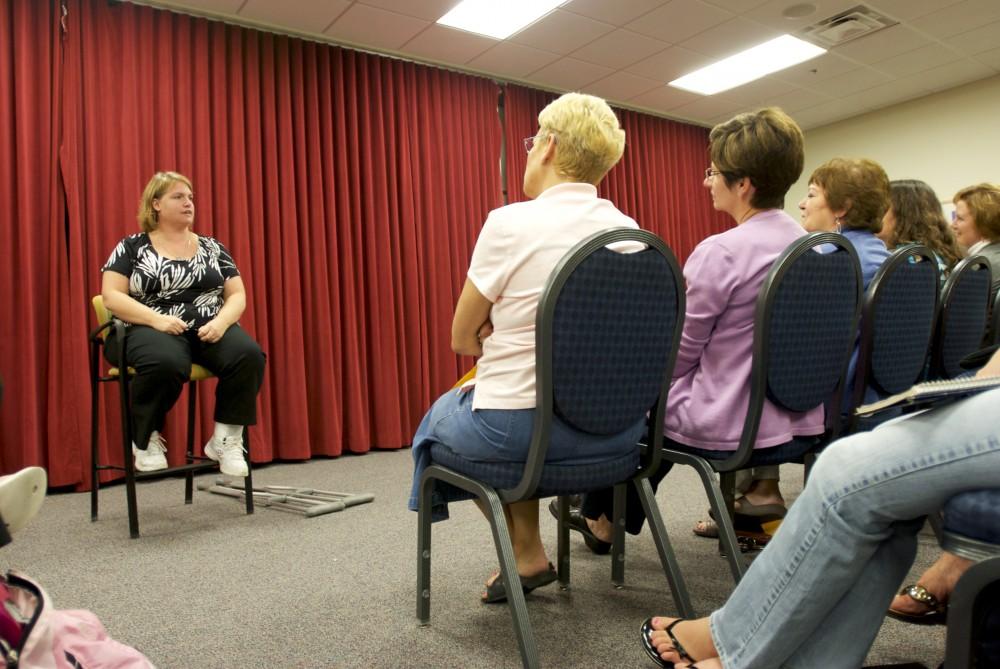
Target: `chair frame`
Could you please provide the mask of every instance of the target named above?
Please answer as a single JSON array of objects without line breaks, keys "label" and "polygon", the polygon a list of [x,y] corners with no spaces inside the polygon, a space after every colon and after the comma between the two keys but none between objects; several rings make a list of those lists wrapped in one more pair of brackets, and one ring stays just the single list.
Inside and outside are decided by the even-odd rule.
[{"label": "chair frame", "polygon": [[979,349],[988,327],[987,316],[987,310],[990,303],[990,292],[992,281],[992,272],[991,265],[988,259],[980,255],[975,255],[965,258],[956,264],[942,288],[939,304],[939,312],[936,324],[931,356],[931,378],[954,378],[947,371],[948,364],[943,359],[945,348],[945,337],[948,333],[948,328],[950,313],[950,308],[957,284],[965,278],[966,273],[976,271],[987,271],[986,293],[984,298],[983,319],[982,329],[973,346],[966,354],[971,353]]},{"label": "chair frame", "polygon": [[[912,244],[899,249],[886,259],[873,278],[865,294],[861,314],[859,351],[850,406],[845,407],[848,411],[845,425],[842,430],[842,435],[855,432],[859,419],[852,411],[863,402],[866,389],[874,384],[879,391],[889,394],[901,392],[921,380],[934,338],[934,325],[939,310],[939,270],[936,258],[930,249],[922,245]],[[933,294],[933,303],[924,354],[924,363],[905,386],[888,388],[876,376],[872,360],[875,349],[875,324],[878,319],[879,310],[883,305],[883,291],[896,272],[914,262],[923,263],[933,271],[933,284],[928,285]],[[901,336],[913,336],[911,331],[898,327],[895,333]]]},{"label": "chair frame", "polygon": [[[627,241],[638,241],[660,252],[667,261],[675,279],[677,316],[671,345],[658,397],[650,412],[649,447],[642,449],[647,462],[632,478],[615,486],[616,514],[623,513],[625,484],[630,483],[636,486],[648,517],[656,546],[675,601],[683,616],[692,617],[694,612],[648,478],[660,465],[663,417],[671,370],[675,360],[683,325],[684,293],[680,270],[674,255],[659,237],[643,230],[615,229],[594,234],[573,247],[556,266],[549,278],[539,303],[536,320],[536,411],[530,448],[521,479],[514,488],[499,490],[441,465],[431,464],[421,476],[418,506],[417,577],[417,616],[421,625],[428,625],[430,618],[431,548],[431,490],[435,480],[444,481],[476,495],[486,510],[506,587],[506,591],[524,667],[539,667],[538,652],[529,619],[524,595],[517,576],[516,586],[508,575],[518,575],[510,536],[503,510],[503,504],[532,499],[540,481],[547,451],[553,412],[553,319],[560,292],[573,271],[595,251],[611,244]],[[559,540],[560,556],[559,579],[564,588],[568,583],[568,527],[562,522]],[[567,513],[566,497],[559,501],[563,516]],[[617,528],[615,543],[623,542],[623,531]]]},{"label": "chair frame", "polygon": [[[823,232],[809,234],[792,243],[775,261],[761,286],[756,303],[748,408],[738,448],[729,457],[719,460],[709,460],[685,451],[664,448],[664,458],[674,463],[692,466],[699,474],[719,529],[719,546],[729,563],[734,580],[738,583],[747,569],[735,533],[735,471],[746,468],[751,461],[768,388],[767,372],[769,367],[771,330],[770,315],[773,311],[775,295],[785,275],[797,259],[806,253],[815,253],[818,246],[831,244],[854,259],[857,295],[851,330],[856,332],[861,307],[863,282],[857,254],[852,245],[841,234]],[[843,355],[843,367],[827,410],[826,431],[820,440],[816,450],[836,438],[840,427],[839,408],[854,341],[853,337],[846,343]],[[807,471],[815,451],[805,455]]]},{"label": "chair frame", "polygon": [[[113,318],[99,324],[90,334],[91,441],[91,522],[98,521],[100,472],[107,470],[124,472],[130,537],[134,539],[140,537],[136,491],[136,481],[155,479],[181,474],[185,476],[185,504],[193,504],[193,475],[197,472],[218,470],[219,464],[207,457],[195,455],[194,444],[198,381],[214,376],[208,369],[196,364],[192,365],[191,375],[187,383],[188,395],[187,438],[185,464],[151,472],[140,472],[135,470],[131,446],[133,442],[131,424],[130,382],[133,372],[127,362],[127,350],[124,324]],[[123,465],[101,464],[98,446],[99,438],[100,385],[116,381],[119,387],[123,458]],[[101,369],[101,354],[109,330],[114,330],[119,349],[119,365],[102,374]],[[248,470],[245,480],[246,514],[254,514],[252,478],[252,466],[250,461],[248,432],[244,426],[243,442],[247,449],[245,454]],[[92,301],[99,320],[106,311],[101,296],[95,296]]]}]

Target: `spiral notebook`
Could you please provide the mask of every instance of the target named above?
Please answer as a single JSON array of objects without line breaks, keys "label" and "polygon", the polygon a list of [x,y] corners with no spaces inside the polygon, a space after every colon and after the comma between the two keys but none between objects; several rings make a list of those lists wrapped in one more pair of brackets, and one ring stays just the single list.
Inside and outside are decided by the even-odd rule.
[{"label": "spiral notebook", "polygon": [[957,399],[961,397],[1000,387],[1000,376],[973,378],[926,382],[915,385],[903,392],[878,401],[860,406],[854,411],[857,416],[867,416],[897,405],[913,405],[945,398]]}]

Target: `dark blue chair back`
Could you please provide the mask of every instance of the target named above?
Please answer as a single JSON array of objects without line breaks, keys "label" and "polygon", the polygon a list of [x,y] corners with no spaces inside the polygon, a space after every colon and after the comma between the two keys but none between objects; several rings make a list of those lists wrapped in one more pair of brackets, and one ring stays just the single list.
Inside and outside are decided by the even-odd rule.
[{"label": "dark blue chair back", "polygon": [[932,339],[938,301],[939,271],[935,256],[926,246],[908,245],[896,251],[884,262],[868,287],[862,309],[860,346],[851,406],[844,409],[852,410],[862,402],[866,388],[872,387],[883,396],[904,391],[919,381],[924,373]]},{"label": "dark blue chair back", "polygon": [[963,260],[956,265],[942,289],[940,310],[933,349],[931,374],[932,378],[954,378],[965,371],[960,364],[961,359],[979,349],[983,340],[987,324],[987,309],[991,284],[991,269],[989,261],[981,256],[972,256]]}]

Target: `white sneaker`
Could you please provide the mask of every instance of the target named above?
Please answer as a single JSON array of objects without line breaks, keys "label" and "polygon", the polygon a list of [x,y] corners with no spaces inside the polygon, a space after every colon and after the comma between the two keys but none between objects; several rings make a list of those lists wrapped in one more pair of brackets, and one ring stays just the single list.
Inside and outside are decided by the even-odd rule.
[{"label": "white sneaker", "polygon": [[143,472],[148,472],[166,469],[168,465],[165,455],[166,447],[164,440],[158,432],[154,431],[150,436],[149,441],[145,450],[138,449],[134,442],[132,447],[134,458],[134,466],[136,470]]},{"label": "white sneaker", "polygon": [[248,476],[248,468],[245,460],[242,436],[231,436],[220,439],[213,436],[205,446],[204,451],[207,457],[220,463],[220,469],[222,473],[231,476],[244,477]]},{"label": "white sneaker", "polygon": [[29,467],[7,476],[0,476],[0,516],[7,527],[8,534],[12,534],[22,528],[38,511],[44,499],[47,487],[47,475],[45,470],[39,467]]}]

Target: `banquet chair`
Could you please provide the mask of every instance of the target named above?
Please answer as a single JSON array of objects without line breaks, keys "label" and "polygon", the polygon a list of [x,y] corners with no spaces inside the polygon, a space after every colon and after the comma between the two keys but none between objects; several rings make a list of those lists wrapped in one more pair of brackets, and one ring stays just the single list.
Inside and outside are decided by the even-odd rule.
[{"label": "banquet chair", "polygon": [[[131,408],[129,384],[135,370],[127,365],[127,352],[124,323],[112,317],[104,305],[102,295],[92,297],[92,304],[99,324],[90,334],[91,429],[90,440],[91,464],[91,522],[98,520],[100,472],[108,470],[124,472],[130,537],[139,538],[139,530],[136,485],[137,481],[181,474],[185,475],[185,504],[191,504],[193,500],[193,476],[196,472],[218,470],[219,464],[203,456],[196,455],[194,448],[198,382],[214,377],[214,373],[200,365],[193,363],[188,383],[187,444],[184,464],[150,472],[135,471],[132,450]],[[100,463],[99,442],[100,385],[114,382],[119,386],[123,465]],[[253,514],[252,474],[247,431],[244,427],[243,435],[244,451],[248,469],[244,482],[247,514]],[[115,329],[114,343],[119,347],[118,358],[120,366],[112,366],[102,371],[101,353],[108,343],[109,333]],[[127,370],[126,374],[121,373],[122,368]]]},{"label": "banquet chair", "polygon": [[[567,253],[550,275],[539,302],[536,319],[536,406],[530,449],[525,463],[472,462],[442,444],[431,446],[432,463],[422,474],[418,495],[417,614],[420,624],[430,624],[432,495],[436,485],[453,486],[478,499],[488,516],[524,667],[538,667],[539,659],[503,508],[503,504],[606,488],[635,485],[648,515],[654,540],[678,610],[688,618],[694,613],[647,476],[659,466],[664,404],[683,322],[684,293],[679,266],[664,241],[646,231],[621,229],[600,232],[582,241]],[[624,456],[594,464],[546,463],[550,430],[557,419],[578,431],[612,436],[645,420],[651,414],[646,448],[638,444]],[[559,582],[565,587],[569,582],[568,527],[560,528]],[[619,253],[605,247],[622,242],[639,242],[647,247],[634,253]]]},{"label": "banquet chair", "polygon": [[[716,451],[717,458],[710,458],[706,450],[688,449],[672,441],[663,451],[664,460],[694,467],[700,477],[719,528],[720,548],[727,558],[735,582],[740,580],[746,569],[736,538],[734,522],[735,474],[737,470],[789,462],[806,462],[839,432],[841,398],[850,357],[856,338],[863,283],[858,258],[853,246],[843,236],[832,233],[813,233],[793,242],[773,264],[759,291],[755,312],[749,399],[739,445],[736,451]],[[771,448],[754,449],[765,399],[791,412],[804,412],[826,404],[826,433],[813,437],[799,437]]]},{"label": "banquet chair", "polygon": [[941,290],[940,308],[932,348],[930,379],[950,379],[966,372],[959,363],[964,357],[980,349],[986,332],[991,281],[991,269],[989,261],[984,256],[970,256],[957,263]]}]

